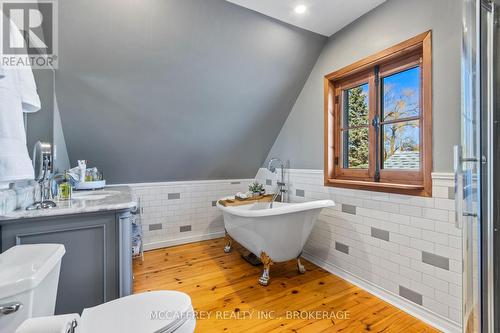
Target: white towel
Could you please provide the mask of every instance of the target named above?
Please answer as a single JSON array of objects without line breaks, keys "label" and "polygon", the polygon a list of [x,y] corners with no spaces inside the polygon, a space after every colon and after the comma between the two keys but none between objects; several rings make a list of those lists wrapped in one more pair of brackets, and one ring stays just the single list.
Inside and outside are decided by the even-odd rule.
[{"label": "white towel", "polygon": [[[32,163],[29,157],[26,142],[26,136],[23,117],[23,112],[35,112],[39,110],[41,106],[39,97],[36,91],[36,86],[31,68],[29,67],[10,67],[4,66],[0,71],[0,183],[5,182],[11,182],[21,180],[34,179],[34,172]],[[11,34],[16,38],[23,38],[18,30],[11,22]]]},{"label": "white towel", "polygon": [[16,329],[15,333],[65,333],[70,332],[70,329],[74,320],[79,324],[80,315],[74,314],[60,315],[56,316],[38,317],[32,318],[25,321]]}]

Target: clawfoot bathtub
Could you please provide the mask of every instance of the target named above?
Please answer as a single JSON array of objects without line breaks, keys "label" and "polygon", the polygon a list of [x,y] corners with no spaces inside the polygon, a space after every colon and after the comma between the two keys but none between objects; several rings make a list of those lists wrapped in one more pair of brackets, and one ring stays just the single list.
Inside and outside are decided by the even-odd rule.
[{"label": "clawfoot bathtub", "polygon": [[262,275],[259,280],[260,285],[267,285],[269,281],[269,271],[273,262],[282,262],[297,258],[297,268],[300,273],[305,273],[305,269],[300,262],[300,258],[303,248],[322,209],[334,206],[334,202],[330,200],[322,200],[300,203],[283,203],[275,202],[271,209],[269,202],[259,202],[247,205],[226,207],[217,202],[218,208],[222,210],[226,232],[226,238],[228,242],[223,251],[230,252],[233,239],[261,259],[264,267]]}]

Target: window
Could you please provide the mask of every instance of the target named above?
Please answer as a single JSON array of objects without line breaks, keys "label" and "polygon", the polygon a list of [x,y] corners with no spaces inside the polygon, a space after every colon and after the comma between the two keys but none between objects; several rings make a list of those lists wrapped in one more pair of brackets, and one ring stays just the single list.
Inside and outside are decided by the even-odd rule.
[{"label": "window", "polygon": [[432,145],[431,74],[431,32],[429,31],[330,74],[325,76],[325,185],[378,191],[427,196],[431,196]]}]

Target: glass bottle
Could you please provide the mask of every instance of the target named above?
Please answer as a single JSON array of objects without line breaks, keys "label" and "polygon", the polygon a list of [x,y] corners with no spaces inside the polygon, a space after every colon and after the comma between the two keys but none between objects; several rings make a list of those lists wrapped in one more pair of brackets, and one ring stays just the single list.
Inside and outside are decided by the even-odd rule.
[{"label": "glass bottle", "polygon": [[71,199],[72,191],[72,187],[70,182],[69,181],[69,177],[66,170],[64,175],[64,179],[63,181],[59,186],[59,200],[64,201],[70,200]]}]

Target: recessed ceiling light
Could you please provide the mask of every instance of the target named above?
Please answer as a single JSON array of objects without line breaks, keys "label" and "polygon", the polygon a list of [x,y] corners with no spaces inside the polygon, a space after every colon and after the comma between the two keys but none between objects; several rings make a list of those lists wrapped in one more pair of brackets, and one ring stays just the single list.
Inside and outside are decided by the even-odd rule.
[{"label": "recessed ceiling light", "polygon": [[306,12],[307,8],[305,5],[299,5],[295,7],[294,11],[298,14],[302,14]]}]

